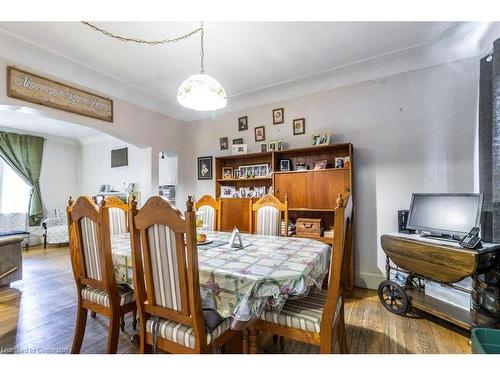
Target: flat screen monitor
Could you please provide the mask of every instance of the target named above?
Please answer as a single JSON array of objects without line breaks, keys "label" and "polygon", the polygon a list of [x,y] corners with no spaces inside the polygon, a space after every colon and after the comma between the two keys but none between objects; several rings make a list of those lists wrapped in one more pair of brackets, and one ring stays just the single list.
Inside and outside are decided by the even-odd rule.
[{"label": "flat screen monitor", "polygon": [[465,236],[472,228],[480,225],[480,221],[483,198],[482,194],[467,193],[457,194],[430,194],[414,193],[411,200],[407,228],[413,230],[427,231],[433,234],[446,235],[454,235]]}]

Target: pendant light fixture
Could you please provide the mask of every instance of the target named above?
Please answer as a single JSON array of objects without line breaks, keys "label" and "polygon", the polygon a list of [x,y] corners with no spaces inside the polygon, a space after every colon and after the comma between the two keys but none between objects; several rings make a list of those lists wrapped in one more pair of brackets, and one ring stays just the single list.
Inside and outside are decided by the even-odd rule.
[{"label": "pendant light fixture", "polygon": [[117,35],[96,26],[86,21],[81,22],[94,30],[112,38],[125,42],[129,42],[152,46],[177,42],[188,38],[200,32],[201,51],[200,49],[201,66],[200,73],[188,77],[181,85],[178,91],[177,100],[181,105],[187,108],[198,111],[214,111],[225,107],[227,103],[227,97],[224,89],[219,82],[205,73],[204,66],[204,25],[202,21],[200,27],[188,33],[172,39],[152,40],[147,40]]},{"label": "pendant light fixture", "polygon": [[181,85],[178,91],[177,98],[178,102],[183,106],[190,109],[198,111],[212,111],[220,109],[226,106],[227,102],[227,97],[224,89],[218,81],[206,74],[204,68],[204,26],[201,22],[201,32],[200,36],[201,46],[200,54],[201,62],[201,66],[200,73],[188,77]]}]

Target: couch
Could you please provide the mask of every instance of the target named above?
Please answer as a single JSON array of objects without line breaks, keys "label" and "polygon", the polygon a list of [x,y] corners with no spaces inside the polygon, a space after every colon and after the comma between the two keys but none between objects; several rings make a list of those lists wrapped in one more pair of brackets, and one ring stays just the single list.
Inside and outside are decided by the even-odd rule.
[{"label": "couch", "polygon": [[0,238],[0,287],[6,286],[15,281],[22,279],[22,249],[21,245],[24,239],[24,236],[8,236]]},{"label": "couch", "polygon": [[29,247],[29,238],[30,234],[28,228],[28,218],[26,213],[5,213],[0,215],[0,238],[15,236],[21,236],[23,239],[22,246]]}]

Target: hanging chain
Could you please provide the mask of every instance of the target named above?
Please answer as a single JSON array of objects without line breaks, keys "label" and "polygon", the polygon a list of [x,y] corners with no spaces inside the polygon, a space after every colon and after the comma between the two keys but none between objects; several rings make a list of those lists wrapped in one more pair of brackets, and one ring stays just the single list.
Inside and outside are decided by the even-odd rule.
[{"label": "hanging chain", "polygon": [[200,28],[195,29],[188,33],[172,39],[152,40],[145,40],[137,38],[126,37],[114,34],[98,27],[97,26],[85,21],[81,21],[81,23],[87,25],[95,31],[99,32],[111,38],[119,40],[123,42],[133,42],[141,44],[151,45],[155,45],[171,43],[180,41],[188,38],[201,31],[202,48],[203,52],[203,22]]},{"label": "hanging chain", "polygon": [[201,47],[200,51],[201,63],[201,74],[205,73],[204,66],[204,26],[203,22],[201,22],[200,29],[201,29],[200,38]]}]

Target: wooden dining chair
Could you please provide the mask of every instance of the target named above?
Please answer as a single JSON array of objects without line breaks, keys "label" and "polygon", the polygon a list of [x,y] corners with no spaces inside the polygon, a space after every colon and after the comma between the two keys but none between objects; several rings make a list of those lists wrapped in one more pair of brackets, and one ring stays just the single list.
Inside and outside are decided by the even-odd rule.
[{"label": "wooden dining chair", "polygon": [[105,209],[108,214],[109,219],[110,223],[110,235],[112,236],[121,234],[129,232],[128,223],[128,218],[129,204],[124,202],[116,196],[105,196],[101,201],[99,205],[100,207]]},{"label": "wooden dining chair", "polygon": [[70,242],[70,254],[77,291],[78,302],[75,334],[71,352],[79,354],[84,336],[88,311],[99,313],[109,318],[107,353],[116,353],[121,318],[126,314],[136,310],[133,291],[130,287],[126,288],[117,286],[113,267],[110,237],[110,224],[108,216],[103,214],[99,208],[90,197],[82,196],[75,203],[70,196],[68,203],[67,211]]},{"label": "wooden dining chair", "polygon": [[[337,342],[341,353],[348,353],[344,314],[343,280],[348,261],[344,255],[346,250],[350,248],[349,232],[352,227],[351,219],[352,215],[352,200],[350,195],[345,206],[341,198],[339,207],[335,208],[334,227],[335,238],[330,265],[328,290],[312,291],[305,298],[288,300],[279,313],[267,310],[262,313],[260,318],[249,330],[250,353],[255,353],[257,349],[256,344],[256,332],[262,331],[310,344],[319,346],[320,353],[324,354],[333,352],[335,342]],[[248,346],[247,336],[248,331],[244,332],[244,351]],[[337,341],[333,340],[336,335]]]},{"label": "wooden dining chair", "polygon": [[272,195],[268,194],[260,198],[255,203],[250,199],[250,216],[249,221],[250,225],[250,233],[254,234],[279,236],[281,234],[281,220],[283,217],[285,224],[285,231],[284,235],[288,237],[288,199],[287,195],[284,202],[279,201],[279,199]]},{"label": "wooden dining chair", "polygon": [[[129,221],[131,230],[132,253],[136,300],[139,312],[140,352],[145,353],[158,348],[169,353],[204,353],[216,351],[235,334],[230,328],[231,318],[214,322],[205,319],[201,304],[196,234],[196,215],[194,209],[194,202],[190,196],[187,202],[187,209],[183,218],[180,211],[174,208],[162,197],[151,197],[139,211],[134,206],[129,213]],[[212,323],[209,328],[207,322]]]},{"label": "wooden dining chair", "polygon": [[[130,208],[130,205],[124,202],[116,196],[106,196],[100,201],[99,206],[104,218],[109,217],[109,234],[111,237],[127,233],[129,232],[128,223],[128,212]],[[135,309],[132,313],[132,326],[134,330],[136,329],[137,319],[137,313]],[[122,315],[120,325],[122,333],[125,327],[125,322],[124,317]],[[95,318],[96,313],[92,311],[91,316]]]},{"label": "wooden dining chair", "polygon": [[197,212],[199,216],[208,227],[208,231],[217,231],[220,229],[221,211],[221,206],[220,202],[210,195],[204,195],[196,202],[195,207]]}]

